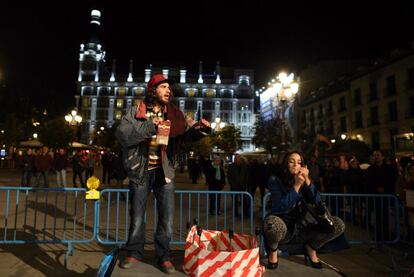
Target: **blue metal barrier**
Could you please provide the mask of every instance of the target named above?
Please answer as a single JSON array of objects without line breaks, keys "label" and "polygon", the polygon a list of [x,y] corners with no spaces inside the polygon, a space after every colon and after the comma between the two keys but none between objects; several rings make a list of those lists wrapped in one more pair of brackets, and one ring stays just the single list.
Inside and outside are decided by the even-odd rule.
[{"label": "blue metal barrier", "polygon": [[[337,216],[343,220],[346,226],[345,230],[345,234],[350,243],[354,244],[359,243],[397,243],[400,239],[400,214],[401,208],[399,199],[395,195],[381,194],[344,194],[322,193],[321,196],[331,211],[332,215]],[[269,201],[270,193],[267,193],[263,200],[262,218],[266,217],[267,211],[266,206]]]},{"label": "blue metal barrier", "polygon": [[42,188],[20,187],[0,187],[0,221],[4,221],[4,229],[0,231],[0,244],[18,244],[41,243],[58,243],[67,244],[68,248],[65,258],[65,267],[68,256],[73,254],[73,243],[88,243],[93,241],[96,235],[94,227],[95,210],[94,203],[85,200],[85,196],[86,190],[81,188]]},{"label": "blue metal barrier", "polygon": [[[218,230],[233,229],[234,232],[239,232],[244,233],[247,228],[250,234],[254,234],[253,225],[253,199],[250,194],[246,192],[212,191],[198,191],[176,190],[175,195],[176,208],[174,218],[173,235],[171,244],[180,245],[184,245],[188,230],[194,219],[196,219],[199,225],[204,229],[213,229]],[[97,241],[104,244],[122,244],[126,242],[128,238],[129,204],[128,189],[112,189],[101,191],[101,199],[97,204],[96,225]],[[156,206],[156,201],[153,197],[149,197],[145,216],[146,232],[148,236],[147,241],[151,241],[152,235],[156,230],[157,215]],[[210,198],[215,195],[215,210],[210,210]],[[221,202],[222,212],[218,210],[218,196],[221,195]],[[236,217],[236,208],[240,208],[240,216]],[[244,219],[245,211],[249,214],[249,219]],[[237,200],[238,195],[240,198],[240,204]]]}]

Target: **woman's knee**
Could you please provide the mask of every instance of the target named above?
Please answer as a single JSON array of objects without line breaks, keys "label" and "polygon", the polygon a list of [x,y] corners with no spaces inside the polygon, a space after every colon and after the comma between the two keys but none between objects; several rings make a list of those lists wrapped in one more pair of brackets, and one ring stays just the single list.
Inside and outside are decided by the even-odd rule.
[{"label": "woman's knee", "polygon": [[264,227],[264,235],[267,246],[269,248],[273,251],[277,249],[279,242],[286,236],[287,230],[286,224],[284,223],[282,219],[276,216],[269,216],[265,218]]}]

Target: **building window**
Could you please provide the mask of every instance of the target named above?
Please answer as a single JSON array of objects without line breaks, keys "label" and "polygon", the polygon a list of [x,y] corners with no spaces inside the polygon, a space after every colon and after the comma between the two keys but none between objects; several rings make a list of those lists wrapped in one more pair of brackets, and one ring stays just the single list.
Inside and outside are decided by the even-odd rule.
[{"label": "building window", "polygon": [[115,113],[115,118],[116,120],[120,120],[122,117],[122,111],[120,110],[116,110]]},{"label": "building window", "polygon": [[378,115],[378,108],[376,105],[375,107],[371,107],[370,112],[370,125],[375,125],[379,124]]},{"label": "building window", "polygon": [[102,107],[100,108],[105,108],[109,106],[109,99],[105,97],[98,97],[97,103],[97,107],[99,108]]},{"label": "building window", "polygon": [[214,89],[207,89],[203,90],[204,97],[206,97],[211,98],[216,97],[216,90]]},{"label": "building window", "polygon": [[93,87],[87,86],[83,87],[82,88],[82,95],[93,95]]},{"label": "building window", "polygon": [[394,75],[387,77],[386,82],[386,92],[387,96],[394,95],[396,94],[396,90],[395,77]]},{"label": "building window", "polygon": [[110,94],[110,88],[106,87],[101,87],[97,90],[99,91],[99,96],[109,96]]},{"label": "building window", "polygon": [[198,91],[198,89],[194,88],[189,88],[185,89],[185,96],[188,97],[197,97]]},{"label": "building window", "polygon": [[124,100],[122,99],[116,99],[116,108],[123,108],[124,102]]},{"label": "building window", "polygon": [[344,96],[343,96],[339,98],[339,108],[338,112],[345,112],[346,110],[346,100]]},{"label": "building window", "polygon": [[333,111],[333,108],[332,101],[328,101],[328,110],[327,108],[328,115],[332,115]]},{"label": "building window", "polygon": [[133,90],[134,97],[135,96],[143,96],[144,94],[145,89],[142,87],[135,87]]},{"label": "building window", "polygon": [[230,102],[225,101],[221,101],[221,109],[224,110],[232,110],[232,103]]},{"label": "building window", "polygon": [[347,130],[346,117],[341,117],[340,120],[340,132],[347,132]]},{"label": "building window", "polygon": [[369,89],[369,101],[374,101],[378,99],[377,88],[376,82],[372,82],[371,84],[370,82]]},{"label": "building window", "polygon": [[90,101],[88,97],[83,97],[82,100],[82,107],[85,107],[86,108],[91,106]]},{"label": "building window", "polygon": [[185,103],[185,110],[196,110],[196,101],[192,100],[193,99],[188,99]]},{"label": "building window", "polygon": [[214,110],[214,101],[208,100],[207,100],[203,102],[203,110]]},{"label": "building window", "polygon": [[362,89],[358,88],[354,90],[354,101],[353,101],[355,106],[361,105],[361,90]]},{"label": "building window", "polygon": [[363,128],[363,124],[362,111],[359,111],[355,112],[355,128]]},{"label": "building window", "polygon": [[389,116],[389,120],[392,121],[397,121],[398,119],[397,103],[394,101],[388,103]]},{"label": "building window", "polygon": [[122,97],[125,96],[126,92],[126,88],[124,87],[119,87],[115,89],[117,90],[116,91],[117,95]]},{"label": "building window", "polygon": [[323,116],[323,107],[321,103],[319,106],[317,117],[319,119],[321,119]]}]

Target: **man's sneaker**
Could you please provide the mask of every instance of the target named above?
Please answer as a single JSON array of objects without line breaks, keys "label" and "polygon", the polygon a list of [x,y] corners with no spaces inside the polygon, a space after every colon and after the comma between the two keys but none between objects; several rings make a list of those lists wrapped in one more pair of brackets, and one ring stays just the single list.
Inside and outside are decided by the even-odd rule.
[{"label": "man's sneaker", "polygon": [[133,257],[127,256],[129,257],[125,257],[120,263],[119,266],[124,269],[128,269],[132,267],[133,264],[136,264],[140,262],[140,260]]},{"label": "man's sneaker", "polygon": [[160,262],[160,267],[161,269],[164,273],[171,274],[175,272],[175,268],[173,264],[172,265],[171,261],[167,260],[165,261],[161,263]]}]

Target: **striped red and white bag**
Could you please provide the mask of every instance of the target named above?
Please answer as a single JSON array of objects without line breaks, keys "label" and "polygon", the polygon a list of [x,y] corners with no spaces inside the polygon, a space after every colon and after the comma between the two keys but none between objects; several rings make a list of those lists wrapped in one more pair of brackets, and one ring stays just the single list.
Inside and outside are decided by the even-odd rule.
[{"label": "striped red and white bag", "polygon": [[197,227],[193,226],[190,231],[186,240],[184,262],[183,269],[185,273],[191,276],[198,276],[202,277],[215,276],[262,276],[265,270],[259,262],[259,249],[257,240],[253,235],[234,234],[232,240],[230,240],[228,231],[222,231],[202,230],[201,237],[197,233]]}]

